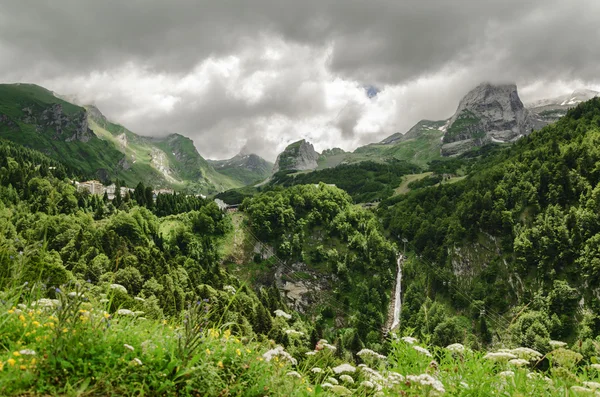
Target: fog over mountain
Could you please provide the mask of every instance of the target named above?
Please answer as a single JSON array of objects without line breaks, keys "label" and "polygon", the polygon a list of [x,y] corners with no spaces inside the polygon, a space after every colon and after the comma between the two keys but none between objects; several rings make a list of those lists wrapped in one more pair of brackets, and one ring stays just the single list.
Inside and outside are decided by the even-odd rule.
[{"label": "fog over mountain", "polygon": [[3,2],[0,6],[0,82],[34,82],[84,104],[96,104],[106,116],[140,134],[158,136],[177,132],[193,139],[200,154],[208,158],[229,158],[243,150],[256,153],[272,161],[291,142],[307,138],[319,151],[332,146],[352,150],[362,144],[378,141],[398,131],[403,132],[422,119],[443,119],[452,116],[461,97],[481,82],[516,83],[524,103],[566,95],[580,88],[600,90],[598,71],[600,30],[596,18],[600,11],[600,3],[594,0],[470,1],[373,0],[241,1],[138,0],[126,1],[57,0],[52,2],[23,1]]}]

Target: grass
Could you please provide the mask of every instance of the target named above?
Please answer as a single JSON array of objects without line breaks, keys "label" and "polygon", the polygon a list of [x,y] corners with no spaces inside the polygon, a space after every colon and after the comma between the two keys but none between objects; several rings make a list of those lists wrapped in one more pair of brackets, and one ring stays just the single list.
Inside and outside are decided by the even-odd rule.
[{"label": "grass", "polygon": [[[0,312],[0,393],[6,396],[17,395],[40,396],[45,395],[90,396],[95,395],[270,396],[367,396],[378,395],[435,396],[443,394],[454,396],[572,396],[595,395],[594,390],[600,387],[600,366],[584,361],[578,352],[556,344],[545,355],[523,348],[496,351],[492,354],[471,350],[457,343],[445,348],[427,346],[413,339],[392,337],[388,357],[366,349],[358,352],[355,362],[349,354],[338,355],[335,347],[322,339],[313,349],[295,348],[305,337],[299,330],[289,334],[291,350],[264,339],[260,340],[250,335],[237,335],[229,324],[208,321],[211,310],[210,302],[199,302],[189,306],[184,316],[173,319],[148,319],[139,311],[119,310],[113,306],[122,290],[72,284],[61,289],[47,291],[40,285],[12,288],[3,292]],[[286,319],[278,316],[275,321],[290,330]],[[44,295],[53,296],[56,300],[44,299]]]},{"label": "grass", "polygon": [[408,192],[411,190],[408,186],[411,182],[419,180],[424,178],[433,174],[432,172],[425,172],[425,173],[406,175],[403,179],[402,183],[393,191],[396,195],[409,193]]}]

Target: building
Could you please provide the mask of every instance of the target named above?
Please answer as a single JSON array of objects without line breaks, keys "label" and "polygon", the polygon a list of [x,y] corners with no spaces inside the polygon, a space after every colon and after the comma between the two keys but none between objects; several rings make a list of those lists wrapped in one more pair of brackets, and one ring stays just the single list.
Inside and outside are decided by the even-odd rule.
[{"label": "building", "polygon": [[100,195],[104,194],[104,187],[102,183],[96,180],[89,180],[91,181],[79,182],[81,183],[75,182],[77,190],[80,191],[86,190],[91,194],[96,194]]}]

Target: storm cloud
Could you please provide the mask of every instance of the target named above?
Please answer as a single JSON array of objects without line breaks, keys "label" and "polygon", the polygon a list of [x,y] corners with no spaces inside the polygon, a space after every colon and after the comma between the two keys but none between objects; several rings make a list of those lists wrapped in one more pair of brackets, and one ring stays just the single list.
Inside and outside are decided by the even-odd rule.
[{"label": "storm cloud", "polygon": [[[304,0],[223,0],[219,1],[163,0],[94,1],[78,0],[33,1],[23,0],[0,3],[0,81],[37,83],[78,102],[96,104],[106,116],[145,136],[178,133],[191,137],[202,155],[209,158],[231,157],[241,150],[255,152],[271,160],[289,142],[303,138],[311,140],[318,150],[336,146],[351,150],[362,144],[380,140],[393,133],[405,131],[421,119],[441,119],[451,116],[463,94],[482,81],[517,82],[523,101],[558,95],[582,87],[599,88],[600,26],[595,19],[600,13],[600,2],[593,0],[533,0],[525,2],[518,0],[406,0]],[[377,87],[377,95],[369,96],[365,87]]]}]

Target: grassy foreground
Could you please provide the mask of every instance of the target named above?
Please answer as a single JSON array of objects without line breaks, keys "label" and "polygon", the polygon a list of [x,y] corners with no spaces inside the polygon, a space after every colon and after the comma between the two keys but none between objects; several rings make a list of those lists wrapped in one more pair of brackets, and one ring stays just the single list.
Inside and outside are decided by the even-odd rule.
[{"label": "grassy foreground", "polygon": [[[46,291],[41,287],[25,286],[2,293],[0,311],[0,395],[56,395],[79,396],[98,395],[265,396],[354,395],[361,396],[384,395],[425,396],[443,395],[472,396],[571,396],[600,395],[600,365],[596,364],[597,356],[585,363],[582,355],[560,342],[552,342],[553,350],[544,356],[529,348],[503,349],[490,353],[472,351],[459,344],[429,350],[410,337],[394,338],[387,357],[367,349],[359,351],[355,361],[350,357],[337,357],[335,347],[323,339],[310,351],[293,348],[294,356],[272,341],[232,334],[228,324],[207,324],[206,319],[211,310],[211,302],[201,301],[191,306],[179,320],[145,320],[144,313],[115,307],[119,294],[126,293],[121,285],[111,284],[100,294],[92,285],[79,285]],[[291,340],[301,333],[290,328],[287,332]],[[288,315],[280,311],[278,317],[285,321]]]}]

